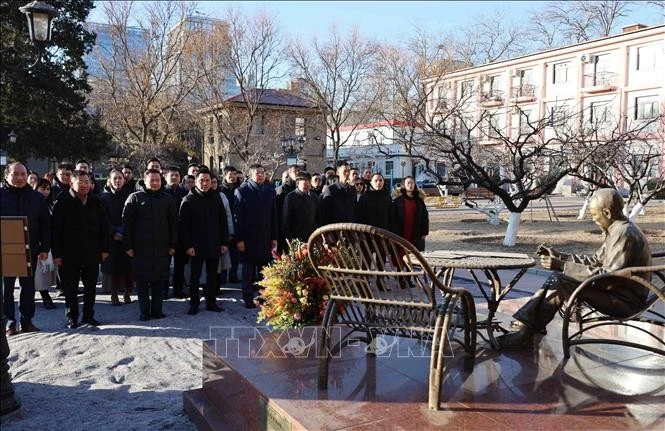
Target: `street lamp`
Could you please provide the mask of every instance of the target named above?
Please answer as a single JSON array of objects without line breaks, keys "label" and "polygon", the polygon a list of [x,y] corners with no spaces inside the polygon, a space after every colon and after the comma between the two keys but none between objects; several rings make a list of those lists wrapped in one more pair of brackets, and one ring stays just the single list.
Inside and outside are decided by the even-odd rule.
[{"label": "street lamp", "polygon": [[[37,59],[28,69],[32,68],[41,60],[44,42],[50,41],[52,28],[53,19],[58,12],[55,8],[41,1],[34,1],[18,9],[27,16],[30,38],[39,50],[39,55]],[[14,395],[14,391],[9,372],[9,365],[7,359],[10,353],[10,350],[5,331],[1,331],[0,346],[0,415],[4,415],[20,408],[20,403]],[[11,144],[15,144],[17,136],[15,132],[11,131],[8,137]],[[4,281],[1,281],[2,285],[0,289],[0,303],[4,303]],[[6,321],[4,312],[1,312],[0,319],[0,325],[4,330]],[[0,275],[4,275],[1,262],[0,263]]]},{"label": "street lamp", "polygon": [[52,32],[53,20],[57,13],[57,9],[50,5],[42,1],[36,0],[19,8],[20,12],[24,13],[27,19],[30,38],[33,43],[37,46],[39,54],[37,60],[29,68],[33,67],[41,60],[44,43],[50,41]]},{"label": "street lamp", "polygon": [[298,161],[298,154],[303,150],[306,140],[305,136],[290,136],[286,137],[281,137],[280,140],[281,146],[284,152],[286,157],[286,161],[287,165],[296,165]]}]

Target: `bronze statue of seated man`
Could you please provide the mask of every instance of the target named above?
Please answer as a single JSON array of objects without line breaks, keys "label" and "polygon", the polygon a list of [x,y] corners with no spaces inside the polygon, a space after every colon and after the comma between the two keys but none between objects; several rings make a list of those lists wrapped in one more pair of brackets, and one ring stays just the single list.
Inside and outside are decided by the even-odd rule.
[{"label": "bronze statue of seated man", "polygon": [[[497,338],[502,349],[521,349],[533,347],[533,333],[544,332],[546,326],[554,317],[565,301],[584,280],[598,274],[635,266],[649,266],[651,262],[650,250],[646,238],[640,229],[623,214],[624,201],[620,193],[613,189],[599,189],[592,196],[589,205],[589,211],[593,221],[603,230],[604,242],[594,255],[578,255],[561,253],[548,246],[540,246],[537,252],[540,256],[541,264],[544,268],[554,271],[541,288],[529,301],[514,314],[520,329],[516,332],[503,335]],[[640,285],[628,283],[616,285],[606,283],[590,286],[580,298],[598,311],[612,316],[627,317],[645,307],[648,291]]]}]

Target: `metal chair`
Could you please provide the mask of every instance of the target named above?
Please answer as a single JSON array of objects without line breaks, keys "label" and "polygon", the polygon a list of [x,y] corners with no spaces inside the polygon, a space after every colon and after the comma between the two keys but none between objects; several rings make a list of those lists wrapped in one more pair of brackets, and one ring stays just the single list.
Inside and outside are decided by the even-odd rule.
[{"label": "metal chair", "polygon": [[[566,358],[570,358],[570,346],[585,344],[609,344],[620,345],[648,351],[665,356],[665,315],[658,311],[656,307],[665,306],[665,264],[644,267],[632,267],[598,275],[585,280],[573,293],[564,306],[562,335],[563,351]],[[626,317],[613,316],[600,312],[579,298],[582,293],[596,283],[608,283],[614,284],[622,282],[628,282],[645,287],[649,291],[645,307],[638,312]],[[619,338],[609,338],[599,337],[599,328],[611,326],[629,328],[647,335],[649,340],[655,342],[655,346]],[[569,327],[572,322],[577,322],[578,329],[571,333]],[[665,253],[657,253],[652,255],[652,259],[659,259],[665,257]],[[649,330],[655,326],[659,334]],[[595,334],[589,334],[591,330],[595,330]],[[645,274],[651,274],[649,279]]]},{"label": "metal chair", "polygon": [[[322,323],[323,329],[319,344],[319,352],[325,352],[319,362],[319,389],[327,389],[329,359],[336,351],[353,342],[360,341],[367,343],[370,349],[375,348],[380,335],[417,339],[432,345],[429,378],[429,408],[438,410],[446,346],[453,340],[461,344],[466,352],[465,366],[468,371],[473,369],[476,344],[476,314],[473,296],[466,290],[444,286],[415,247],[404,239],[386,230],[362,224],[338,223],[319,228],[309,238],[308,245],[312,262],[319,275],[326,280],[332,290]],[[332,350],[330,346],[330,329],[336,325],[348,328],[348,332]],[[462,339],[448,338],[450,333],[458,330],[464,334]],[[353,339],[351,334],[360,334]]]}]

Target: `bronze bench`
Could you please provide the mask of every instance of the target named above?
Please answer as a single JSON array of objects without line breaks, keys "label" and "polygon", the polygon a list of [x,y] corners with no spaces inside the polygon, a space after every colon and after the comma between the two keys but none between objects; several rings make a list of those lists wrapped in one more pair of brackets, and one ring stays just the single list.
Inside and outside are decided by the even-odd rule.
[{"label": "bronze bench", "polygon": [[[473,296],[466,290],[444,286],[416,248],[401,237],[385,230],[362,224],[338,223],[319,228],[309,237],[308,246],[312,262],[319,275],[324,278],[332,290],[322,323],[323,329],[319,344],[319,352],[329,352],[322,355],[319,364],[319,389],[327,389],[329,360],[334,352],[353,342],[360,341],[367,343],[370,348],[376,344],[379,335],[417,339],[432,344],[429,375],[429,408],[438,410],[446,347],[453,341],[460,343],[466,352],[465,366],[468,371],[473,369],[476,344],[476,313]],[[330,329],[336,325],[348,328],[348,332],[332,350],[330,347]],[[449,332],[463,331],[463,339],[449,338]]]},{"label": "bronze bench", "polygon": [[[651,266],[645,267],[632,267],[597,275],[586,280],[575,290],[564,306],[563,313],[562,339],[564,356],[569,358],[571,345],[592,344],[612,344],[625,346],[648,351],[665,356],[665,316],[657,310],[658,306],[665,306],[665,263],[659,262],[665,257],[665,253],[654,253],[651,258],[659,263]],[[578,298],[585,289],[589,289],[595,283],[604,283],[609,281],[616,283],[622,281],[629,281],[645,287],[649,291],[645,307],[631,316],[623,317],[612,316],[599,312]],[[649,341],[656,344],[651,345],[620,338],[605,338],[599,328],[618,327],[630,328],[647,336]],[[646,273],[651,274],[651,281],[639,276]],[[570,330],[570,323],[577,323],[577,330]],[[591,330],[596,330],[596,334],[589,334]],[[655,328],[660,334],[649,329]]]}]

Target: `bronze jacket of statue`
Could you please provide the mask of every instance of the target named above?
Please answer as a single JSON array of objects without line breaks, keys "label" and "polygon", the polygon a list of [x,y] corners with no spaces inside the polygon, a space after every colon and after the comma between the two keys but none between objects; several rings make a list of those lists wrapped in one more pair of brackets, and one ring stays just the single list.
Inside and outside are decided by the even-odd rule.
[{"label": "bronze jacket of statue", "polygon": [[[603,243],[593,256],[587,255],[569,255],[561,253],[559,258],[565,262],[563,273],[567,276],[581,282],[586,279],[599,274],[630,267],[651,266],[651,253],[645,235],[636,225],[627,220],[618,220],[611,224],[605,233],[605,238]],[[608,279],[607,282],[596,287],[610,291],[615,298],[639,306],[645,303],[648,293],[647,289],[636,283],[632,283],[622,280],[620,284],[614,279]],[[636,273],[641,277],[650,280],[650,274]]]}]

